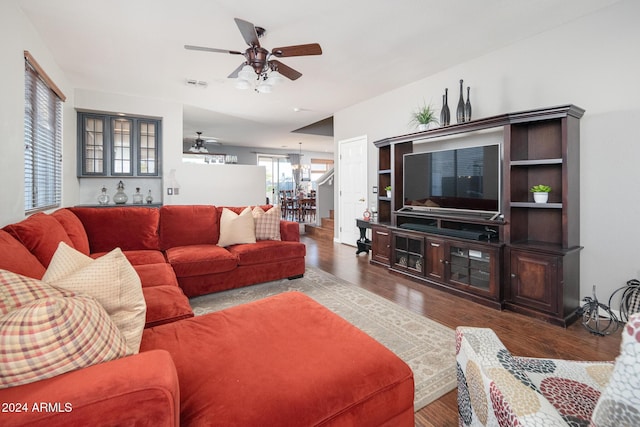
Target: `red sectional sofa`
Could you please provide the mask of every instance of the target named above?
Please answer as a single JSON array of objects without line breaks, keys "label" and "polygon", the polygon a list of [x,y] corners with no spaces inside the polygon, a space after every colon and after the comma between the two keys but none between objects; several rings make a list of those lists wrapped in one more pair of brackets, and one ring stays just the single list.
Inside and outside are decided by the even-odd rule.
[{"label": "red sectional sofa", "polygon": [[0,389],[0,402],[12,404],[12,411],[0,413],[1,425],[128,425],[147,426],[208,425],[333,426],[377,425],[396,426],[413,425],[413,377],[410,368],[383,346],[308,297],[298,293],[288,293],[215,313],[194,317],[187,297],[288,277],[298,277],[304,273],[305,246],[299,242],[298,223],[280,221],[281,241],[261,241],[222,248],[217,246],[222,208],[207,206],[165,206],[159,209],[140,207],[91,208],[83,207],[60,209],[51,214],[36,214],[0,230],[0,269],[37,279],[42,278],[60,241],[95,259],[119,246],[139,276],[146,305],[146,322],[139,353],[29,383]]}]

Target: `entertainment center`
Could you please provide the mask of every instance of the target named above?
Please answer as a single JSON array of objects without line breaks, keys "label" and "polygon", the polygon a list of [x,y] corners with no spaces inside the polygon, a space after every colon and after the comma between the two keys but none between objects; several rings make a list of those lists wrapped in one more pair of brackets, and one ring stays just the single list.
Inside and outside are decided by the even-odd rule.
[{"label": "entertainment center", "polygon": [[[378,196],[378,221],[372,224],[371,262],[438,288],[499,309],[505,308],[564,326],[574,321],[579,304],[579,253],[582,248],[579,241],[579,122],[585,110],[573,105],[559,106],[501,115],[385,139],[373,142],[378,149],[378,188],[392,187],[391,197]],[[538,183],[552,187],[548,203],[535,203],[529,189]]]}]

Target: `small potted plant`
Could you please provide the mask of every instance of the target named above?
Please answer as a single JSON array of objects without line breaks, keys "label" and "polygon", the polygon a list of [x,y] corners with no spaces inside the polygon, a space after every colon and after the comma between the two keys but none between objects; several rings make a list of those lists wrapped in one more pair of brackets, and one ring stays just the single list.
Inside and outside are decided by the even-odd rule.
[{"label": "small potted plant", "polygon": [[438,120],[436,117],[435,111],[430,105],[424,104],[413,112],[411,118],[411,123],[417,127],[419,131],[423,131],[429,129],[431,123],[437,124]]},{"label": "small potted plant", "polygon": [[533,186],[530,190],[533,194],[534,199],[535,203],[547,203],[548,199],[549,192],[551,191],[551,187],[547,185],[539,184]]},{"label": "small potted plant", "polygon": [[392,187],[389,185],[384,188],[386,192],[387,197],[391,197],[391,193]]}]

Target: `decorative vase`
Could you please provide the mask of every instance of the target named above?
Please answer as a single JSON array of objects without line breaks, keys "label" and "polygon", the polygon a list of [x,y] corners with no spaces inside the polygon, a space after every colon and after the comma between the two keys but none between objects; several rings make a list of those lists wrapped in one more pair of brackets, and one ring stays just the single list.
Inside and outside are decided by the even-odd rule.
[{"label": "decorative vase", "polygon": [[140,188],[138,186],[136,189],[136,193],[132,196],[132,200],[133,204],[142,204],[143,202],[143,196],[140,192]]},{"label": "decorative vase", "polygon": [[391,198],[391,191],[386,191],[386,196],[390,198]]},{"label": "decorative vase", "polygon": [[429,129],[429,124],[424,124],[422,123],[418,125],[418,131],[425,131]]},{"label": "decorative vase", "polygon": [[472,114],[472,109],[470,101],[470,87],[467,87],[467,99],[464,110],[465,120],[470,122]]},{"label": "decorative vase", "polygon": [[151,204],[153,203],[153,199],[152,194],[150,189],[146,198],[146,200],[147,204]]},{"label": "decorative vase", "polygon": [[103,186],[101,190],[101,194],[98,197],[98,201],[100,205],[106,205],[109,203],[110,197],[108,196],[106,187]]},{"label": "decorative vase", "polygon": [[534,192],[533,194],[535,204],[536,203],[547,203],[549,194],[548,192]]},{"label": "decorative vase", "polygon": [[124,192],[124,185],[122,181],[119,181],[117,188],[117,191],[113,198],[114,203],[117,204],[124,204],[128,201],[128,197]]},{"label": "decorative vase", "polygon": [[463,81],[461,78],[460,83],[460,94],[456,112],[456,117],[457,123],[461,123],[465,122],[465,105],[463,95]]},{"label": "decorative vase", "polygon": [[440,122],[442,126],[448,126],[450,123],[450,111],[448,105],[448,88],[445,88],[445,93],[443,96],[443,105],[440,116]]}]

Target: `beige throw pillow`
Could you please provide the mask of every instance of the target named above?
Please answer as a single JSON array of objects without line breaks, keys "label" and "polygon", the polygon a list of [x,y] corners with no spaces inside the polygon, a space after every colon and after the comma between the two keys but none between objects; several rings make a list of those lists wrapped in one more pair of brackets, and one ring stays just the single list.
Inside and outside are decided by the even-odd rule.
[{"label": "beige throw pillow", "polygon": [[278,205],[277,205],[265,212],[260,206],[255,206],[252,212],[255,222],[255,228],[256,240],[275,240],[280,241],[281,239],[280,229],[281,211]]},{"label": "beige throw pillow", "polygon": [[239,215],[230,210],[225,208],[223,209],[220,220],[220,236],[217,245],[221,247],[231,246],[230,245],[256,242],[255,225],[251,210],[248,206]]},{"label": "beige throw pillow", "polygon": [[139,277],[120,249],[118,248],[95,260],[61,242],[42,280],[54,286],[81,294],[86,294],[92,296],[102,305],[124,337],[127,345],[127,354],[135,354],[139,352],[146,315],[146,306]]}]

